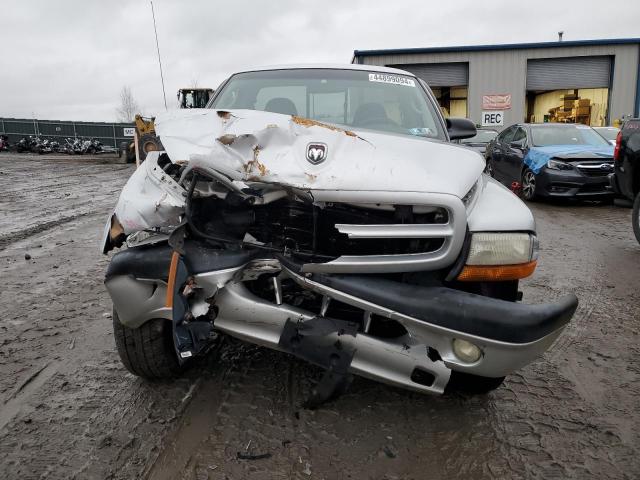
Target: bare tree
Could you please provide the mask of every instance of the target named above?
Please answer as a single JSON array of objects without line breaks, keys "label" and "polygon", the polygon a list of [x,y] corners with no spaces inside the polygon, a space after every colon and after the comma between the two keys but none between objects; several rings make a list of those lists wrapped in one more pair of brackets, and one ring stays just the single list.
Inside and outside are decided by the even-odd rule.
[{"label": "bare tree", "polygon": [[134,98],[130,88],[125,85],[122,89],[120,93],[120,106],[116,110],[117,118],[119,122],[131,122],[134,120],[135,116],[140,110],[138,105]]}]

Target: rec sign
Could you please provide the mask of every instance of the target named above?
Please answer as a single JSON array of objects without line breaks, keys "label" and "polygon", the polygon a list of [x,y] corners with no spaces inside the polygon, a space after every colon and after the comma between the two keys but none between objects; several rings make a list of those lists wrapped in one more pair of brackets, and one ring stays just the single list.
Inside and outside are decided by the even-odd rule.
[{"label": "rec sign", "polygon": [[504,111],[482,111],[482,117],[481,126],[504,126]]}]

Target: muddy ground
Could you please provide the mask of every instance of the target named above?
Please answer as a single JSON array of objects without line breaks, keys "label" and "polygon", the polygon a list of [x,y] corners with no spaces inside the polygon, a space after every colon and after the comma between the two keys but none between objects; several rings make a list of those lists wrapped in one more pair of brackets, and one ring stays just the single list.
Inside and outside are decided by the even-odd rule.
[{"label": "muddy ground", "polygon": [[[0,155],[0,302],[3,314],[0,320],[0,479],[64,478],[251,479],[282,478],[354,479],[491,478],[638,478],[640,474],[640,267],[640,247],[632,236],[629,210],[608,205],[532,205],[538,224],[541,247],[541,263],[534,277],[522,283],[526,301],[535,302],[573,291],[581,298],[578,314],[554,347],[539,361],[506,379],[504,386],[485,397],[423,396],[358,378],[345,396],[315,412],[300,408],[316,371],[282,354],[227,339],[206,359],[173,384],[145,382],[127,373],[118,360],[111,329],[111,306],[101,280],[108,259],[98,253],[98,240],[106,217],[133,167],[108,163],[106,158]],[[269,457],[257,460],[237,460],[237,452]]]}]

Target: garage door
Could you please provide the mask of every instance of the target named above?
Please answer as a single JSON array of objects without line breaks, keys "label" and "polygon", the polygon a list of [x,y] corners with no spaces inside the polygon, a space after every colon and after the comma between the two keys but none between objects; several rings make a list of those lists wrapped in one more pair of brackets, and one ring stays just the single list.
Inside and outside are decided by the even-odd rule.
[{"label": "garage door", "polygon": [[457,63],[424,64],[390,65],[389,66],[402,69],[410,72],[422,79],[429,85],[433,87],[442,87],[465,86],[468,84],[468,63],[464,62]]},{"label": "garage door", "polygon": [[608,88],[610,83],[610,72],[611,60],[609,56],[587,56],[583,57],[537,59],[527,60],[527,90],[549,90],[583,88]]}]

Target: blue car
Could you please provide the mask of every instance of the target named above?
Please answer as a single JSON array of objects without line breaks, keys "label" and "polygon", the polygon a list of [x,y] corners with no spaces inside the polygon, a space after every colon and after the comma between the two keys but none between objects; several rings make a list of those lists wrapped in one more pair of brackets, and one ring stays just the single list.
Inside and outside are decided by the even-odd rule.
[{"label": "blue car", "polygon": [[613,172],[613,147],[591,127],[578,124],[564,124],[556,123],[534,124],[523,123],[513,125],[504,130],[488,145],[486,153],[487,165],[486,172],[508,187],[520,186],[523,199],[530,200],[553,197],[558,198],[602,199],[611,197],[613,193],[609,187],[608,175]]}]

